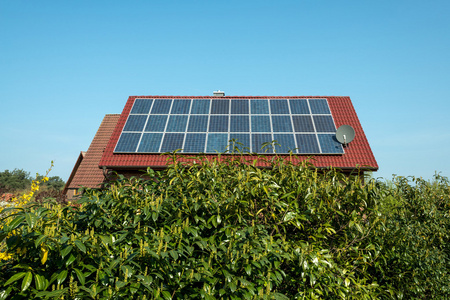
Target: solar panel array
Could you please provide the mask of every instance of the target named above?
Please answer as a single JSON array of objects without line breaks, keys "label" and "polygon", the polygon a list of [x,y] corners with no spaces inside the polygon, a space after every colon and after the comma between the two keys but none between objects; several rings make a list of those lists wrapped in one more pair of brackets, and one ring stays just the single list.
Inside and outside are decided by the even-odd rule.
[{"label": "solar panel array", "polygon": [[[144,98],[135,100],[114,152],[119,153],[162,153],[182,149],[181,153],[209,153],[224,152],[232,139],[239,143],[234,145],[242,150],[254,153],[287,153],[291,152],[301,154],[340,154],[344,153],[342,146],[335,138],[336,127],[326,99],[228,99],[224,98],[202,99],[148,99]],[[276,140],[274,148],[266,144]]]}]

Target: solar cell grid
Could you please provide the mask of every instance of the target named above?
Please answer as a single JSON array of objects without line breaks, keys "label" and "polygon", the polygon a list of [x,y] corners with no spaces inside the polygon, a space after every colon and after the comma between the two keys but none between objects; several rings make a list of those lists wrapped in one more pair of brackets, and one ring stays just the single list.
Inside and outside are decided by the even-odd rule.
[{"label": "solar cell grid", "polygon": [[323,153],[343,153],[343,149],[341,145],[337,140],[335,137],[335,134],[318,134],[318,137],[321,149]]},{"label": "solar cell grid", "polygon": [[314,127],[312,121],[311,116],[293,116],[292,118],[295,132],[314,132]]},{"label": "solar cell grid", "polygon": [[278,142],[275,145],[275,151],[278,153],[289,153],[291,150],[293,153],[297,153],[296,149],[296,145],[294,137],[294,135],[290,134],[274,134],[274,140]]},{"label": "solar cell grid", "polygon": [[116,152],[135,152],[140,139],[141,135],[140,133],[122,133],[118,142],[115,149]]},{"label": "solar cell grid", "polygon": [[191,132],[206,132],[207,130],[208,124],[208,120],[209,116],[205,115],[191,115],[189,121],[188,130],[186,131]]},{"label": "solar cell grid", "polygon": [[269,111],[268,100],[261,100],[253,99],[249,102],[251,102],[251,114],[269,114]]},{"label": "solar cell grid", "polygon": [[205,149],[206,134],[193,133],[191,134],[188,133],[185,140],[183,152],[190,153],[202,153],[206,150]]},{"label": "solar cell grid", "polygon": [[330,114],[330,112],[328,104],[326,100],[327,99],[308,99],[311,110],[311,113],[314,114]]},{"label": "solar cell grid", "polygon": [[251,126],[252,132],[271,132],[270,119],[270,117],[268,116],[252,116],[251,119]]},{"label": "solar cell grid", "polygon": [[298,146],[297,152],[301,154],[307,154],[320,153],[320,149],[318,143],[317,138],[315,134],[297,134],[295,135],[297,142],[297,148]]},{"label": "solar cell grid", "polygon": [[292,129],[291,118],[288,116],[272,116],[273,133],[274,132],[290,132],[294,131]]},{"label": "solar cell grid", "polygon": [[127,121],[123,130],[124,131],[142,131],[145,125],[145,123],[147,119],[147,115],[130,115]]},{"label": "solar cell grid", "polygon": [[249,116],[234,116],[233,114],[230,118],[230,132],[249,132]]},{"label": "solar cell grid", "polygon": [[213,115],[211,116],[210,117],[209,128],[209,132],[228,132],[228,116],[219,116]]},{"label": "solar cell grid", "polygon": [[[234,138],[235,142],[234,147],[238,148],[241,152],[250,151],[250,134],[235,133],[231,133],[230,136],[230,140],[233,140]],[[233,151],[233,149],[229,149],[232,151]],[[230,142],[230,146],[232,146],[231,144]]]},{"label": "solar cell grid", "polygon": [[153,99],[136,99],[133,106],[131,113],[134,114],[148,114],[150,110],[151,106],[153,102]]},{"label": "solar cell grid", "polygon": [[334,132],[336,131],[335,126],[333,120],[331,116],[313,116],[313,118],[315,126],[317,132]]},{"label": "solar cell grid", "polygon": [[166,133],[164,136],[160,151],[161,152],[171,152],[182,148],[185,134],[181,133]]},{"label": "solar cell grid", "polygon": [[219,99],[215,100],[212,100],[211,109],[211,114],[229,114],[229,102],[231,102],[227,99]]},{"label": "solar cell grid", "polygon": [[287,100],[278,100],[271,99],[270,102],[271,114],[289,114],[289,109]]},{"label": "solar cell grid", "polygon": [[252,134],[252,151],[256,153],[273,153],[273,150],[272,145],[265,143],[270,143],[274,140],[273,139],[271,134]]},{"label": "solar cell grid", "polygon": [[185,132],[186,130],[187,123],[188,119],[188,115],[170,115],[166,130],[166,132]]},{"label": "solar cell grid", "polygon": [[248,100],[243,100],[240,99],[236,100],[232,100],[231,103],[231,114],[249,114],[249,107]]},{"label": "solar cell grid", "polygon": [[169,113],[172,102],[172,100],[170,99],[156,99],[153,105],[151,112],[151,114],[167,114]]},{"label": "solar cell grid", "polygon": [[336,128],[326,99],[212,99],[151,99],[137,98],[133,105],[114,152],[127,153],[153,153],[168,152],[183,148],[184,153],[213,153],[225,151],[230,139],[235,139],[243,145],[235,145],[240,149],[248,148],[257,153],[273,153],[272,145],[265,149],[261,149],[262,144],[275,140],[279,145],[274,145],[276,153],[287,153],[292,152],[302,154],[343,154],[343,147],[336,141],[335,134]]},{"label": "solar cell grid", "polygon": [[161,141],[163,134],[161,133],[144,133],[140,142],[139,145],[137,152],[148,153],[154,153],[158,152]]},{"label": "solar cell grid", "polygon": [[308,103],[306,99],[290,99],[289,102],[290,104],[291,114],[310,114],[310,109],[309,111]]},{"label": "solar cell grid", "polygon": [[185,99],[175,99],[173,102],[171,112],[171,114],[188,114],[190,110],[190,106],[191,100]]},{"label": "solar cell grid", "polygon": [[228,144],[228,134],[214,133],[210,133],[208,134],[207,147],[206,152],[211,153],[216,153],[217,150],[220,154],[221,153],[225,151]]},{"label": "solar cell grid", "polygon": [[192,104],[191,113],[192,114],[209,114],[210,110],[210,100],[198,99],[194,99]]},{"label": "solar cell grid", "polygon": [[148,118],[147,124],[145,130],[147,132],[163,132],[165,128],[168,117],[167,115],[150,115]]}]

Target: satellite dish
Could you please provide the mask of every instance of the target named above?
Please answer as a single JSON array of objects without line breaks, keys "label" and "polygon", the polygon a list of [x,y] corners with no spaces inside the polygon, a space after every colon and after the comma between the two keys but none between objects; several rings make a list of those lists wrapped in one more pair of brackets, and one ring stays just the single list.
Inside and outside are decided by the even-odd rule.
[{"label": "satellite dish", "polygon": [[355,130],[349,125],[343,125],[339,127],[336,132],[336,138],[339,142],[345,146],[353,140],[355,136]]}]

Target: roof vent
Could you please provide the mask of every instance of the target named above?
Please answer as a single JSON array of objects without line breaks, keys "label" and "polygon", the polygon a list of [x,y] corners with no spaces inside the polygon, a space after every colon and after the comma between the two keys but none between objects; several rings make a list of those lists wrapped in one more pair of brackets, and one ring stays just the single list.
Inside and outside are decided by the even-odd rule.
[{"label": "roof vent", "polygon": [[215,97],[223,97],[225,96],[225,92],[223,91],[217,90],[219,91],[213,91],[214,98]]}]

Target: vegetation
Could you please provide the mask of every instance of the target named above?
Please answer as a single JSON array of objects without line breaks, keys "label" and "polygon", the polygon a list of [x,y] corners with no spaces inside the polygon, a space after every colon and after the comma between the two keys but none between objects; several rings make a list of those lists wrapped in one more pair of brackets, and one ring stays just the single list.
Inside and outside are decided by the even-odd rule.
[{"label": "vegetation", "polygon": [[[29,172],[27,172],[22,169],[15,169],[12,171],[6,170],[0,173],[0,190],[5,193],[14,193],[19,191],[23,191],[31,188],[32,178]],[[45,187],[46,190],[54,190],[59,191],[63,189],[65,182],[58,176],[48,177],[48,180],[42,183],[42,187]],[[39,176],[36,179],[42,182],[43,176]]]},{"label": "vegetation", "polygon": [[378,299],[445,299],[450,297],[449,251],[450,223],[450,186],[447,179],[437,175],[432,183],[420,179],[397,177],[389,184],[372,179],[364,184],[359,177],[347,178],[335,170],[321,173],[305,164],[296,167],[278,156],[266,158],[272,168],[260,169],[236,156],[222,156],[225,162],[207,161],[200,157],[192,164],[179,162],[175,153],[167,170],[156,172],[148,169],[144,178],[127,179],[120,176],[105,190],[86,190],[75,205],[64,206],[50,200],[43,203],[30,203],[21,208],[7,208],[2,214],[8,214],[0,231],[0,240],[5,242],[4,260],[0,261],[0,299],[62,298],[67,299]]}]

